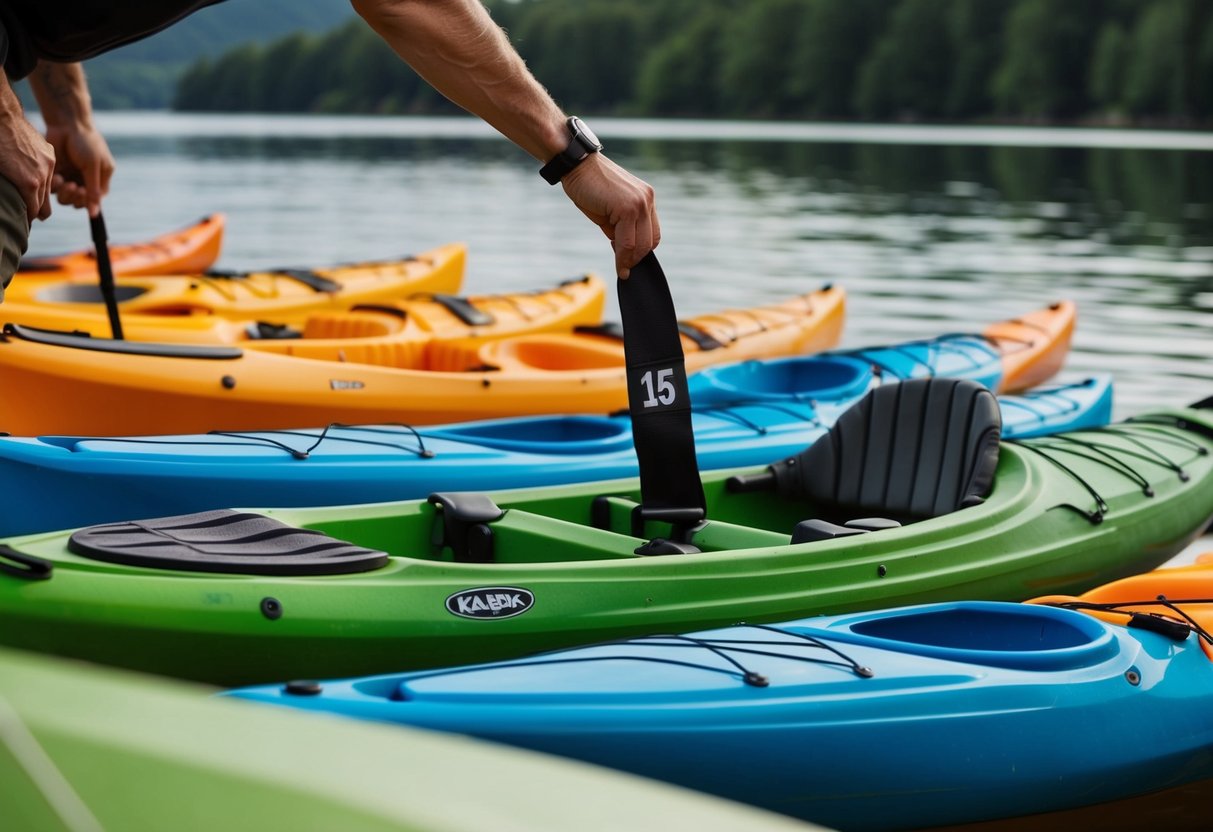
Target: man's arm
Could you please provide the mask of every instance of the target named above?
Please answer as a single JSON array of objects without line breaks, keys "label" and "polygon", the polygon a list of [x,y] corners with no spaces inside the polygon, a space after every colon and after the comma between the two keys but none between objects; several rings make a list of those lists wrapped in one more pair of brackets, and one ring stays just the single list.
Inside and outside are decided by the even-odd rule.
[{"label": "man's arm", "polygon": [[50,197],[55,159],[55,151],[26,118],[22,107],[5,74],[0,70],[0,174],[14,184],[24,201],[29,221],[48,218],[51,213]]},{"label": "man's arm", "polygon": [[[478,0],[352,0],[353,7],[418,74],[453,102],[480,117],[540,162],[546,162],[569,144],[566,117],[529,70]],[[560,181],[568,197],[614,242],[617,270],[621,277],[660,242],[660,233],[652,188],[599,153],[590,155]]]},{"label": "man's arm", "polygon": [[96,216],[100,209],[101,197],[108,193],[110,180],[114,169],[114,160],[104,139],[93,124],[91,101],[83,71],[78,64],[64,64],[41,61],[28,78],[47,127],[47,140],[55,150],[55,166],[52,189],[61,204],[88,208],[90,216]]}]

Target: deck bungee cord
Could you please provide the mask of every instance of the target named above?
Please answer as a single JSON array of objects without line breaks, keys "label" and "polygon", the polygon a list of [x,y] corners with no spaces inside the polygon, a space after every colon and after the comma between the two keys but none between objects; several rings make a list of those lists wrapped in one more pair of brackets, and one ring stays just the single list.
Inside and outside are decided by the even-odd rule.
[{"label": "deck bungee cord", "polygon": [[[752,629],[789,637],[789,641],[773,643],[767,640],[717,637],[710,638],[685,634],[662,633],[590,644],[572,654],[568,651],[555,651],[508,662],[444,668],[410,674],[409,682],[483,671],[487,669],[521,666],[559,665],[614,661],[648,662],[738,676],[745,685],[762,688],[769,687],[772,681],[766,676],[744,665],[734,654],[805,662],[817,665],[841,667],[861,678],[872,678],[876,675],[872,669],[861,664],[822,638],[772,625],[738,624],[732,630]],[[613,647],[666,648],[673,650],[699,649],[716,656],[730,666],[724,667],[685,659],[629,653],[609,653],[601,655],[580,655],[586,651]],[[834,659],[769,649],[756,649],[758,645],[768,648],[775,646],[811,648],[833,655]],[[407,695],[401,691],[398,700],[407,700]]]},{"label": "deck bungee cord", "polygon": [[[1024,440],[1003,440],[1038,455],[1069,476],[1086,490],[1096,504],[1093,512],[1069,503],[1060,504],[1056,507],[1073,509],[1094,525],[1101,523],[1110,510],[1108,503],[1091,484],[1052,452],[1071,455],[1099,464],[1124,477],[1140,487],[1144,496],[1153,498],[1154,492],[1147,477],[1118,454],[1153,464],[1174,472],[1181,482],[1188,482],[1189,476],[1182,464],[1164,455],[1161,451],[1146,444],[1133,434],[1132,424],[1090,429],[1082,433],[1104,433],[1121,437],[1133,445],[1141,448],[1141,452],[1071,435],[1060,435]],[[1207,456],[1208,450],[1192,442],[1191,449],[1197,457]],[[1171,434],[1159,434],[1149,430],[1151,435],[1161,438],[1170,438]]]},{"label": "deck bungee cord", "polygon": [[[1055,402],[1057,406],[1053,413],[1060,414],[1076,412],[1082,408],[1081,402],[1064,394],[1070,391],[1077,391],[1089,387],[1093,382],[1092,378],[1075,381],[1053,384],[1046,388],[1048,392],[1057,396],[1060,400]],[[1004,408],[1017,409],[1037,418],[1044,419],[1046,415],[1030,408],[1026,401],[1019,398],[1008,397],[1000,399],[1000,405]]]},{"label": "deck bungee cord", "polygon": [[[1129,616],[1127,626],[1150,630],[1178,641],[1184,641],[1191,632],[1207,644],[1213,646],[1213,635],[1182,607],[1189,605],[1213,605],[1213,598],[1170,598],[1161,594],[1152,600],[1101,602],[1073,600],[1036,602],[1044,605],[1079,611],[1099,612]],[[1144,613],[1133,611],[1133,607],[1161,607],[1170,611],[1181,620],[1164,616],[1159,613]]]},{"label": "deck bungee cord", "polygon": [[[981,367],[980,363],[971,357],[975,347],[985,353],[982,357],[988,360],[998,357],[996,352],[986,348],[982,342],[991,340],[979,334],[963,332],[954,332],[885,347],[870,347],[836,351],[830,354],[853,357],[868,362],[875,369],[891,375],[896,379],[903,380],[911,376],[913,371],[908,373],[877,357],[879,352],[892,352],[906,358],[911,364],[921,367],[925,376],[932,377],[936,375],[940,356],[947,355],[967,359],[971,368]],[[920,359],[913,351],[913,347],[927,347],[928,355]],[[972,339],[966,343],[958,343],[957,339]]]}]

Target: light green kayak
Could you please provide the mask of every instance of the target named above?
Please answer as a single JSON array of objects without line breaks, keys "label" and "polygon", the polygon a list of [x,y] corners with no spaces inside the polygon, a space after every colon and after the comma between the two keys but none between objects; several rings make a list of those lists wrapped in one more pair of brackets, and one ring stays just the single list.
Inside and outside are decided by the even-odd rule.
[{"label": "light green kayak", "polygon": [[412,730],[394,730],[210,698],[207,689],[14,651],[0,651],[0,828],[14,832],[267,832],[380,832],[410,830],[437,832],[613,830],[802,830],[809,827],[775,815],[600,768],[472,740]]},{"label": "light green kayak", "polygon": [[216,512],[9,539],[0,544],[0,642],[219,684],[249,684],[293,678],[351,676],[484,661],[620,637],[946,600],[1020,600],[1045,594],[1070,594],[1163,564],[1203,531],[1213,514],[1213,409],[1167,409],[1112,426],[1011,443],[997,441],[996,404],[990,392],[969,381],[925,379],[877,388],[806,452],[767,471],[715,472],[703,476],[707,520],[647,506],[639,524],[640,482],[627,480],[479,495],[455,492],[418,501],[340,507]]}]

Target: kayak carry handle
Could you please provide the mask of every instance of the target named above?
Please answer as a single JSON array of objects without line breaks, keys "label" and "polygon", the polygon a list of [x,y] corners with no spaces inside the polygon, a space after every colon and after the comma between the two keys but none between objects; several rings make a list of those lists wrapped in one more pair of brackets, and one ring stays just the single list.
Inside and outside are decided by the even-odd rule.
[{"label": "kayak carry handle", "polygon": [[0,544],[0,574],[6,574],[17,578],[34,581],[51,579],[55,566],[51,561],[21,552],[6,544]]},{"label": "kayak carry handle", "polygon": [[1185,641],[1192,631],[1191,627],[1186,623],[1156,615],[1139,612],[1132,612],[1127,627],[1141,629],[1156,633],[1177,642]]}]

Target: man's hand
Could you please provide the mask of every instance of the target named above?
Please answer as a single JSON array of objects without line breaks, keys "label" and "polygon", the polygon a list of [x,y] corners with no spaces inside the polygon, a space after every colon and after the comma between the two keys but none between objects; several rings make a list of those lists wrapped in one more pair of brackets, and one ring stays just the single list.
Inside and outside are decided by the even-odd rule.
[{"label": "man's hand", "polygon": [[652,251],[660,242],[660,227],[656,212],[654,192],[651,186],[623,169],[601,153],[593,153],[562,178],[561,182],[566,194],[587,217],[600,227],[614,245],[617,275],[626,280],[632,267]]},{"label": "man's hand", "polygon": [[30,224],[35,219],[47,219],[51,213],[52,178],[55,165],[55,151],[25,117],[20,104],[5,79],[0,86],[0,174],[11,181],[23,198]]},{"label": "man's hand", "polygon": [[54,149],[54,172],[51,188],[61,204],[87,208],[91,217],[99,215],[102,197],[108,193],[110,179],[114,170],[114,160],[105,141],[93,124],[91,102],[84,73],[78,64],[68,64],[40,61],[28,78],[47,127],[47,140]]},{"label": "man's hand", "polygon": [[90,125],[48,127],[47,140],[54,149],[55,167],[51,188],[60,203],[78,208],[87,207],[90,217],[98,216],[101,198],[107,194],[115,163],[107,144],[99,132]]}]

